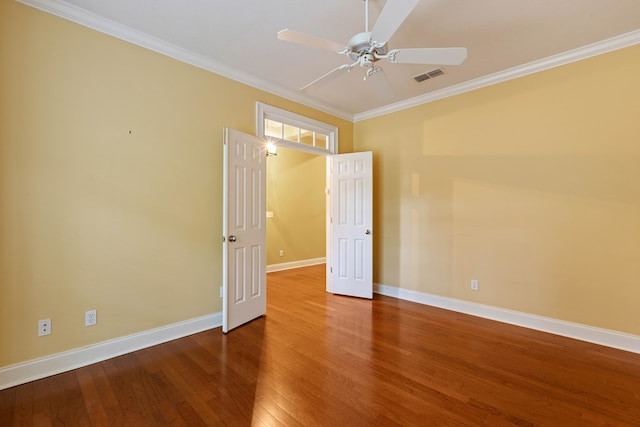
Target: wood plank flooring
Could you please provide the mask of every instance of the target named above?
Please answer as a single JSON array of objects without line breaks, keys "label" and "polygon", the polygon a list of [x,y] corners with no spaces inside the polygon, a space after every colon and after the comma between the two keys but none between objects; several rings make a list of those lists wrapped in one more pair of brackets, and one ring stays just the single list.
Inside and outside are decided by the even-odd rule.
[{"label": "wood plank flooring", "polygon": [[324,292],[324,265],[268,274],[268,315],[224,335],[218,328],[0,392],[0,426],[58,425],[79,426],[205,426],[369,426],[417,425],[434,426],[640,426],[640,355],[634,354],[381,296],[369,301],[331,295]]}]

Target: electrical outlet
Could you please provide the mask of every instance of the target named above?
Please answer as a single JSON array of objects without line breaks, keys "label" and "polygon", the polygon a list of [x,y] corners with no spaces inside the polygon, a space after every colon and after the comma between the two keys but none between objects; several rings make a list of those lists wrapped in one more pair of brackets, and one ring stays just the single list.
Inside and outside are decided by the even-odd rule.
[{"label": "electrical outlet", "polygon": [[476,291],[480,290],[479,289],[479,285],[478,280],[471,280],[471,290]]},{"label": "electrical outlet", "polygon": [[85,312],[85,326],[89,326],[96,325],[97,321],[97,314],[96,310],[90,310]]},{"label": "electrical outlet", "polygon": [[220,298],[223,298],[223,287],[220,287],[219,294],[220,294]]},{"label": "electrical outlet", "polygon": [[38,336],[43,336],[50,335],[51,333],[51,319],[43,319],[38,321]]},{"label": "electrical outlet", "polygon": [[284,251],[282,248],[279,252],[279,256],[282,257],[284,256]]}]

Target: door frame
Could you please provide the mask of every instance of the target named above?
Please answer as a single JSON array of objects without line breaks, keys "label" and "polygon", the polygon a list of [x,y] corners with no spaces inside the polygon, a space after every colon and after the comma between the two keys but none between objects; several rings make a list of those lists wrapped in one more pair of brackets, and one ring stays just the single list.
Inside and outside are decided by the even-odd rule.
[{"label": "door frame", "polygon": [[[280,147],[293,149],[299,151],[325,156],[326,160],[325,191],[325,223],[326,229],[325,252],[325,258],[327,265],[332,261],[331,242],[332,238],[331,229],[331,158],[335,155],[339,155],[338,142],[338,127],[307,117],[260,102],[256,102],[256,134],[257,138],[270,139],[265,134],[265,121],[270,120],[287,125],[324,134],[328,136],[327,147],[308,146],[300,143],[277,138],[273,138],[273,143]],[[330,269],[327,267],[326,278],[326,291],[332,294],[332,279]]]},{"label": "door frame", "polygon": [[[326,216],[325,221],[326,222],[325,229],[326,233],[325,254],[326,259],[325,264],[327,267],[331,259],[332,238],[331,215],[331,156],[335,154],[326,156],[325,197]],[[332,293],[332,276],[330,268],[325,268],[326,282],[326,293]]]}]

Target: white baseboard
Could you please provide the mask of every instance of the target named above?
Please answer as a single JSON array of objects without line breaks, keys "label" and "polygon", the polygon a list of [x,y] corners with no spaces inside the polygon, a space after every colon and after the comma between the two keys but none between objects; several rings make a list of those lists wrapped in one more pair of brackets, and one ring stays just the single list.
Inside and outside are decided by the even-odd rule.
[{"label": "white baseboard", "polygon": [[222,326],[222,313],[213,314],[165,326],[80,348],[13,365],[0,368],[0,390],[71,370],[131,352],[218,327]]},{"label": "white baseboard", "polygon": [[374,291],[379,294],[427,305],[471,315],[515,325],[593,343],[640,354],[640,336],[558,320],[481,304],[445,297],[379,284],[374,284]]},{"label": "white baseboard", "polygon": [[267,273],[297,268],[304,267],[326,263],[326,257],[311,259],[289,262],[276,264],[266,265],[266,271]]},{"label": "white baseboard", "polygon": [[[185,321],[76,349],[21,363],[0,368],[0,390],[92,364],[124,354],[218,327],[222,326],[222,313],[213,314]],[[640,354],[640,336],[633,335],[544,317],[460,300],[418,292],[375,283],[374,291],[379,294],[427,305],[511,324],[636,353]],[[275,271],[325,263],[324,257],[319,259],[273,265],[279,268],[270,271]]]}]

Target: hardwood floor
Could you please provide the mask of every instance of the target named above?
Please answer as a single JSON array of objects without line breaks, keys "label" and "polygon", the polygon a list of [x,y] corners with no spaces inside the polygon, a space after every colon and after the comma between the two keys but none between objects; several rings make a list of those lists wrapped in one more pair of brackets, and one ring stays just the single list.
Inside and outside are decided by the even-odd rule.
[{"label": "hardwood floor", "polygon": [[382,296],[369,301],[331,295],[324,292],[324,265],[268,274],[268,314],[223,336],[219,328],[0,392],[0,426],[45,425],[106,425],[151,426],[175,425],[302,426],[418,425],[557,426],[640,426],[640,355],[634,354]]}]

